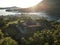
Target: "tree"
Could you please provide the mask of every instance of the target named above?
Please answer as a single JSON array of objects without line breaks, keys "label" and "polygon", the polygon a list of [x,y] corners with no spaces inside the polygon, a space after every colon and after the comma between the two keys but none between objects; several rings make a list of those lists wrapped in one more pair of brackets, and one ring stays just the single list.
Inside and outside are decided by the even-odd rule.
[{"label": "tree", "polygon": [[1,40],[4,36],[4,35],[0,29],[0,38]]},{"label": "tree", "polygon": [[7,38],[4,38],[2,44],[0,45],[18,45],[18,43],[14,40],[9,37],[5,37]]}]

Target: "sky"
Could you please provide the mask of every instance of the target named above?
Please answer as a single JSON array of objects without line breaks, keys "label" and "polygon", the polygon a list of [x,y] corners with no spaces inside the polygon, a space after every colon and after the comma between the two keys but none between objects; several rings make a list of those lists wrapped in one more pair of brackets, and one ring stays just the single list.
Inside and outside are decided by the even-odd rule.
[{"label": "sky", "polygon": [[43,0],[0,0],[0,7],[8,7],[15,6],[25,8],[26,7],[30,7],[35,5],[41,2]]}]

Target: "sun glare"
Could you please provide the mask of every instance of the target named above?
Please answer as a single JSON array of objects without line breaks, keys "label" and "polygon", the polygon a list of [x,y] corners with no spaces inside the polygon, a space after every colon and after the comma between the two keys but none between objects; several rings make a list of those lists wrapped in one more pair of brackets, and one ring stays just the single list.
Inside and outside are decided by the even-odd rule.
[{"label": "sun glare", "polygon": [[0,0],[0,7],[8,7],[15,6],[23,8],[26,8],[34,6],[43,1],[41,0]]}]

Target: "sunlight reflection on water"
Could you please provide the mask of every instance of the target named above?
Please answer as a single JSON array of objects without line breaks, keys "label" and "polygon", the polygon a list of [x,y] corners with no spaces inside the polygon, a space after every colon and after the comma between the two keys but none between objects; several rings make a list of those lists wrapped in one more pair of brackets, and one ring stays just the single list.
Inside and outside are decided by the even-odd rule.
[{"label": "sunlight reflection on water", "polygon": [[[21,16],[21,13],[13,12],[8,12],[4,11],[7,9],[3,9],[5,10],[0,10],[0,16],[3,15],[4,16],[9,15],[13,15],[20,14]],[[24,13],[22,14],[29,15],[35,15],[43,17],[41,16],[46,17],[48,16],[46,14],[42,12],[37,12],[39,13]]]},{"label": "sunlight reflection on water", "polygon": [[3,16],[1,15],[5,16],[9,15],[13,15],[17,16],[24,15],[30,17],[28,16],[36,18],[44,17],[49,20],[55,20],[54,16],[52,19],[52,16],[50,16],[47,14],[43,12],[38,12],[32,13],[34,12],[28,13],[22,13],[14,12],[10,12],[4,11],[7,9],[3,9],[1,10],[0,11],[0,16]]},{"label": "sunlight reflection on water", "polygon": [[6,12],[5,9],[4,10],[0,10],[0,16],[3,15],[4,16],[9,15],[13,15],[18,13],[10,12]]}]

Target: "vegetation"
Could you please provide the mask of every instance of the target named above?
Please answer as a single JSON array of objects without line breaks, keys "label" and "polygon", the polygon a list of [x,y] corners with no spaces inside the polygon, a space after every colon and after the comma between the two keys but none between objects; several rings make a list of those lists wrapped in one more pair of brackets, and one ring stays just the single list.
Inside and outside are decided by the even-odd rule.
[{"label": "vegetation", "polygon": [[6,16],[8,17],[0,16],[1,17],[0,20],[0,45],[60,45],[60,22],[53,21],[49,21],[45,18],[44,17],[37,19],[33,20],[35,19],[28,17],[22,17],[24,16],[19,17],[13,16],[14,17]]}]

